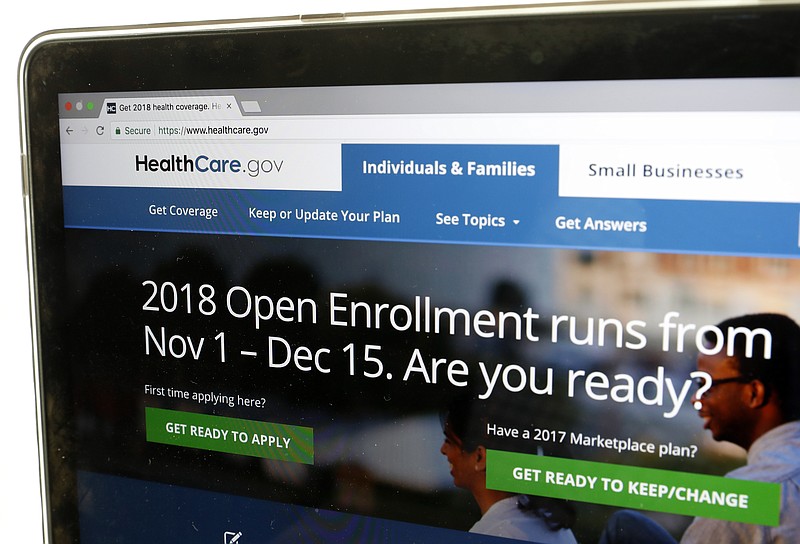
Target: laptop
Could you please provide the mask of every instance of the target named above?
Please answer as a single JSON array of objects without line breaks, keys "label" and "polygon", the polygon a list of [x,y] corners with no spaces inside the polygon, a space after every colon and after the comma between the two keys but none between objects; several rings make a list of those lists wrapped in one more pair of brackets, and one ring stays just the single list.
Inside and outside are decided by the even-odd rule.
[{"label": "laptop", "polygon": [[24,166],[46,540],[53,543],[483,542],[692,542],[743,534],[747,541],[798,538],[795,388],[798,380],[800,215],[797,155],[800,120],[800,5],[794,2],[708,2],[602,2],[462,10],[351,14],[142,27],[55,31],[36,38],[23,55],[20,75]]}]

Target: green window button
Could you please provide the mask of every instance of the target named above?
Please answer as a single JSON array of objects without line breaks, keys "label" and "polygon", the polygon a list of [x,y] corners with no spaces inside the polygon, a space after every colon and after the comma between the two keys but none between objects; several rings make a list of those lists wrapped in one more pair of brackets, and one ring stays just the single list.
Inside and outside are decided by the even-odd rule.
[{"label": "green window button", "polygon": [[487,454],[487,487],[504,491],[596,503],[614,506],[735,521],[772,526],[779,525],[781,488],[779,484],[749,481],[724,477],[621,465],[540,456],[502,451],[489,450]]},{"label": "green window button", "polygon": [[145,407],[147,441],[164,444],[307,464],[314,464],[313,440],[313,428],[187,412]]}]

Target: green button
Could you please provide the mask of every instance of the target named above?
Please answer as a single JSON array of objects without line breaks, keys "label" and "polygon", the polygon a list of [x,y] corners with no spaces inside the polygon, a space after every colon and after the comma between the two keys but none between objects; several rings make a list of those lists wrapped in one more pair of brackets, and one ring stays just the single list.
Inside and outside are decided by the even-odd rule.
[{"label": "green button", "polygon": [[487,456],[487,488],[504,491],[596,503],[614,506],[775,526],[779,525],[781,488],[779,484],[741,480],[732,478],[594,462],[583,461],[489,450]]},{"label": "green button", "polygon": [[170,410],[146,407],[146,441],[193,448],[308,464],[314,464],[313,440],[313,429],[306,427]]}]

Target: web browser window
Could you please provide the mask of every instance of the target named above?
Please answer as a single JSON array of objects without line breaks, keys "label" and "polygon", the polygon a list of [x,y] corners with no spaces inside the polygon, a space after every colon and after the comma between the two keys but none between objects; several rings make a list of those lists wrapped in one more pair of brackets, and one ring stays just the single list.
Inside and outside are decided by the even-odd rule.
[{"label": "web browser window", "polygon": [[735,81],[724,79],[243,89],[172,92],[60,94],[59,101],[67,282],[72,313],[65,352],[72,372],[81,542],[187,540],[199,531],[229,542],[328,541],[343,534],[399,541],[492,542],[496,536],[523,539],[486,496],[511,500],[509,517],[528,516],[534,542],[597,542],[621,510],[642,515],[679,540],[695,517],[769,531],[781,528],[782,497],[780,481],[725,474],[745,466],[755,440],[738,432],[749,413],[720,408],[724,394],[751,395],[753,405],[788,396],[758,365],[785,365],[783,316],[800,316],[800,216],[796,151],[800,142],[800,80],[794,78]]}]

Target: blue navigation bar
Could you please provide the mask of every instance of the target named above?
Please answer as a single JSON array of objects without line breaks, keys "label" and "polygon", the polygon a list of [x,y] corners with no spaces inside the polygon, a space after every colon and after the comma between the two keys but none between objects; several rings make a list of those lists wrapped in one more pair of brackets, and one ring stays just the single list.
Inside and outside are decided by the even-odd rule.
[{"label": "blue navigation bar", "polygon": [[507,145],[345,144],[341,145],[342,191],[327,191],[86,186],[64,185],[65,226],[75,228],[331,238],[625,250],[793,257],[799,256],[798,231],[800,227],[800,204],[567,197],[559,197],[559,145]]}]

